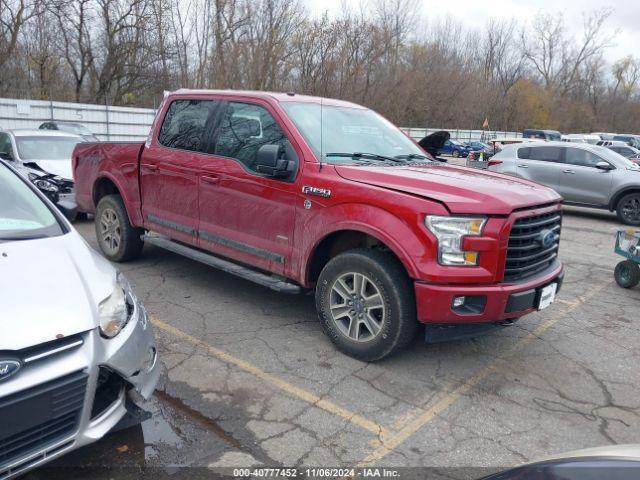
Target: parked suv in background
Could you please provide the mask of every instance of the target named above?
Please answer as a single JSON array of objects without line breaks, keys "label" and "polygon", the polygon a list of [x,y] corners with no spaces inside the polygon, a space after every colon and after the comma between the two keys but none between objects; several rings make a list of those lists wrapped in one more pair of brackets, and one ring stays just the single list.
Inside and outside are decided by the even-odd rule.
[{"label": "parked suv in background", "polygon": [[492,158],[489,164],[489,170],[509,174],[541,183],[554,189],[563,196],[565,203],[604,208],[617,212],[618,217],[623,223],[636,226],[640,225],[640,168],[631,161],[607,148],[595,145],[560,142],[548,142],[542,145],[538,143],[525,143],[506,146]]},{"label": "parked suv in background", "polygon": [[555,130],[531,129],[523,129],[523,138],[535,138],[550,141],[560,141],[562,137],[560,132]]}]

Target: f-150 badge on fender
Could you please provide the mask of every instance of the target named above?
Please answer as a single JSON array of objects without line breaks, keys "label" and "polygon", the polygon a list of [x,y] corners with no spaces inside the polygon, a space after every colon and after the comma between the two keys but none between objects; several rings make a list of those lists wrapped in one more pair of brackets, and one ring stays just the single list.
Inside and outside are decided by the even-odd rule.
[{"label": "f-150 badge on fender", "polygon": [[303,186],[302,189],[302,193],[307,194],[321,196],[327,198],[331,197],[331,191],[330,189],[326,189],[308,186]]}]

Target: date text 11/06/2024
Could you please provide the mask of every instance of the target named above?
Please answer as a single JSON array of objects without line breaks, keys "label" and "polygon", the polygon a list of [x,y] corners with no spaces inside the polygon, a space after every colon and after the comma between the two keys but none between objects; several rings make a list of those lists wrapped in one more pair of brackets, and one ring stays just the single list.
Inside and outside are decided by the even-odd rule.
[{"label": "date text 11/06/2024", "polygon": [[233,469],[233,477],[249,477],[270,478],[285,477],[294,478],[298,476],[308,478],[357,478],[355,477],[368,478],[385,477],[390,478],[395,477],[399,477],[399,472],[393,469],[381,468],[307,468],[303,469],[291,468],[261,468],[249,469],[246,468],[242,469]]}]

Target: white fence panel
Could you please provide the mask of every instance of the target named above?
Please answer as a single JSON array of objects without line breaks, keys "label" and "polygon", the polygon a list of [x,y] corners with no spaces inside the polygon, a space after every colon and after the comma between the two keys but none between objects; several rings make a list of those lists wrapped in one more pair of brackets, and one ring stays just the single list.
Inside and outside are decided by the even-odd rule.
[{"label": "white fence panel", "polygon": [[126,107],[120,107],[62,102],[54,102],[35,100],[5,99],[0,100],[0,129],[38,128],[41,123],[52,120],[77,122],[85,126],[102,140],[113,141],[140,141],[146,139],[155,114],[155,109],[149,109]]}]

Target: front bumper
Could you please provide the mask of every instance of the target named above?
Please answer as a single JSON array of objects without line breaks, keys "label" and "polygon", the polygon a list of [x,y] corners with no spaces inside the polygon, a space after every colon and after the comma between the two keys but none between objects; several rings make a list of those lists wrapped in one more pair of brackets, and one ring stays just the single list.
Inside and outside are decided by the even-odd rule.
[{"label": "front bumper", "polygon": [[[144,398],[148,398],[152,393],[159,378],[160,370],[158,365],[156,345],[150,322],[142,305],[137,302],[129,322],[119,335],[110,340],[102,338],[97,329],[80,334],[83,343],[77,348],[32,363],[26,363],[16,375],[0,384],[0,406],[3,398],[67,376],[80,375],[86,379],[86,388],[74,429],[71,433],[63,437],[57,437],[49,442],[39,444],[18,458],[9,457],[8,461],[1,461],[4,452],[0,451],[0,478],[10,478],[37,467],[71,451],[100,439],[114,427],[126,413],[127,390],[134,389]],[[106,370],[122,378],[122,387],[98,410],[94,410],[94,400],[98,403],[96,393],[98,389],[100,372]],[[17,432],[16,438],[22,434]]]},{"label": "front bumper", "polygon": [[[417,307],[417,315],[420,322],[432,324],[464,324],[497,322],[518,318],[536,310],[540,290],[551,283],[557,282],[559,291],[564,275],[564,269],[561,262],[557,262],[548,269],[535,276],[518,283],[504,283],[485,285],[430,284],[418,281],[414,282]],[[454,297],[461,297],[477,299],[472,308],[465,309],[454,309],[453,304]]]}]

